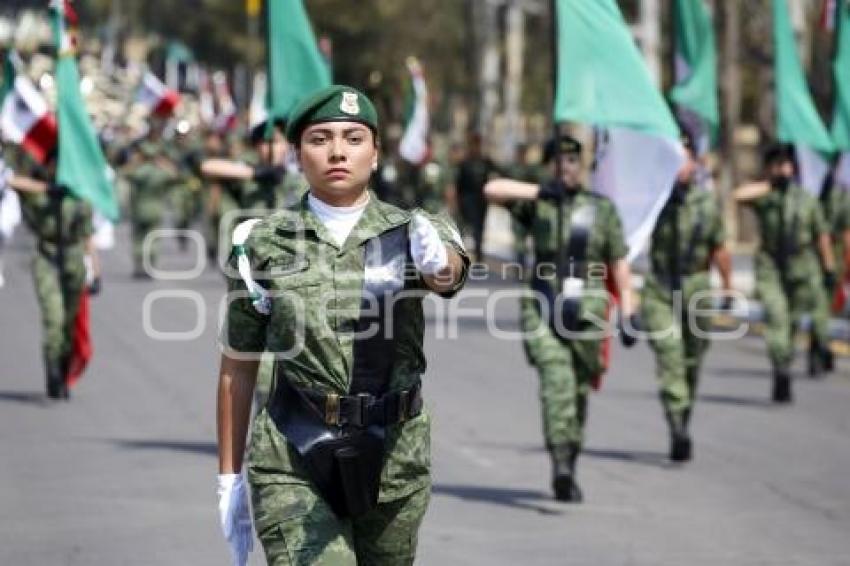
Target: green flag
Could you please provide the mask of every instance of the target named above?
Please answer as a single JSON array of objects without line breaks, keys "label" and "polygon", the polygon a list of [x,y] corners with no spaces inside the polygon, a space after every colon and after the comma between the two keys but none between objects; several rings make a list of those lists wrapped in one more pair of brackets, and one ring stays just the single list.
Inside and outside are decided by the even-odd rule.
[{"label": "green flag", "polygon": [[112,175],[102,151],[80,92],[80,79],[71,43],[65,32],[64,10],[62,2],[55,2],[52,6],[54,14],[54,29],[58,51],[56,71],[58,132],[59,136],[58,161],[56,181],[76,196],[89,202],[108,219],[116,221],[120,214],[112,182]]},{"label": "green flag", "polygon": [[790,21],[787,0],[773,0],[774,32],[775,53],[774,62],[776,89],[776,103],[777,137],[780,141],[792,143],[826,154],[833,153],[834,147],[831,138],[818,113],[810,93],[798,54],[795,38]]},{"label": "green flag", "polygon": [[592,183],[594,190],[610,198],[618,208],[629,247],[629,259],[636,257],[648,239],[657,217],[666,202],[683,159],[678,127],[668,106],[652,79],[627,25],[614,0],[557,0],[558,62],[554,116],[556,121],[574,121],[596,127],[595,162]]},{"label": "green flag", "polygon": [[832,126],[832,137],[835,144],[841,151],[850,151],[850,5],[845,1],[838,1],[837,6],[838,12],[836,22],[838,32],[835,58],[833,62],[834,80],[836,90]]},{"label": "green flag", "polygon": [[[702,0],[675,0],[674,7],[675,51],[675,65],[676,83],[670,92],[670,97],[683,112],[679,112],[680,116],[684,114],[682,121],[692,130],[695,139],[701,139],[707,134],[712,142],[716,141],[720,123],[718,96],[716,45],[710,14]],[[693,113],[698,120],[690,120],[688,114]]]},{"label": "green flag", "polygon": [[661,94],[655,86],[627,25],[614,0],[558,0],[558,70],[555,109],[555,120],[559,122],[571,121],[602,126],[620,126],[673,138],[678,138],[678,128]]},{"label": "green flag", "polygon": [[268,12],[269,78],[269,114],[277,118],[286,118],[293,107],[302,97],[331,84],[331,73],[327,62],[319,50],[307,15],[301,0],[269,0],[267,8]]}]

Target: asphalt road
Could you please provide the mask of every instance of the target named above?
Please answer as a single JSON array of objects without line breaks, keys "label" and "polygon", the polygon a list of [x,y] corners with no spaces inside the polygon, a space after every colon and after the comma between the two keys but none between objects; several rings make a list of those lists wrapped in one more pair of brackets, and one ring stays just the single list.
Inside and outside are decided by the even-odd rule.
[{"label": "asphalt road", "polygon": [[[580,461],[580,478],[588,501],[580,506],[559,505],[550,499],[548,457],[542,448],[536,378],[516,340],[495,338],[482,313],[487,291],[509,292],[512,286],[475,283],[457,301],[463,312],[456,339],[435,312],[430,316],[425,394],[434,416],[432,501],[421,535],[418,563],[428,565],[813,565],[850,565],[850,362],[841,359],[838,372],[824,381],[797,380],[795,406],[780,408],[768,403],[770,382],[764,346],[757,336],[716,344],[709,353],[694,423],[696,461],[683,468],[666,462],[666,431],[655,390],[651,352],[642,344],[628,353],[617,348],[603,390],[591,399],[587,451]],[[218,531],[215,489],[214,397],[217,367],[216,327],[224,280],[211,267],[188,281],[133,282],[123,231],[122,246],[105,255],[105,289],[93,304],[94,362],[68,404],[44,400],[38,313],[29,273],[30,242],[20,236],[6,252],[6,286],[0,294],[0,565],[227,565],[227,551]],[[507,295],[496,305],[494,323],[502,330],[516,329],[516,303]],[[169,246],[164,260],[167,268],[189,267],[192,262]],[[154,338],[145,332],[146,304],[149,326],[163,335]],[[257,546],[251,564],[265,563]],[[166,333],[183,333],[182,340],[167,339]]]}]

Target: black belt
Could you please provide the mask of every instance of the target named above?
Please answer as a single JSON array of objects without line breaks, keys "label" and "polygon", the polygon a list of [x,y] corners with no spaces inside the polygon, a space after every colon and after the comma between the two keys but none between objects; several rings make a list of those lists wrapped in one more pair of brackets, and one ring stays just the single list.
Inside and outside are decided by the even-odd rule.
[{"label": "black belt", "polygon": [[283,396],[297,397],[310,408],[313,413],[320,417],[327,426],[351,426],[362,427],[379,426],[384,427],[402,423],[419,415],[422,411],[423,403],[421,392],[421,382],[417,382],[413,387],[401,391],[388,393],[380,397],[367,393],[352,395],[341,395],[334,393],[327,393],[295,387],[283,381],[276,390],[270,411],[282,410],[286,400]]}]

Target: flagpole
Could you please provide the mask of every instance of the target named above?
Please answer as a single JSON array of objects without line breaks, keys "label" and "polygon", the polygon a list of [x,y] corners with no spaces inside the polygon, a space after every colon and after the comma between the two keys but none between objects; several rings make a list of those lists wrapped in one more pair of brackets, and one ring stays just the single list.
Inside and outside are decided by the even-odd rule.
[{"label": "flagpole", "polygon": [[[552,60],[552,75],[553,81],[552,86],[553,108],[557,102],[557,93],[559,62],[559,45],[557,0],[550,0]],[[564,244],[564,224],[563,195],[559,194],[556,201],[557,211],[556,229],[557,233],[557,245],[556,270],[558,293],[563,284],[564,272],[563,268],[564,260],[563,256]],[[560,142],[560,125],[557,121],[553,111],[553,156],[555,167],[555,179],[560,183],[563,175]]]}]

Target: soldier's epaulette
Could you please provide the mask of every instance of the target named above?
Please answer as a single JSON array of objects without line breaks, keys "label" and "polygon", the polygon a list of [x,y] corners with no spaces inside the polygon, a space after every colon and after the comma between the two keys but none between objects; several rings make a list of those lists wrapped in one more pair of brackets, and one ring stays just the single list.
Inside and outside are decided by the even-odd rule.
[{"label": "soldier's epaulette", "polygon": [[[411,212],[404,210],[386,202],[378,200],[378,204],[380,207],[382,213],[388,222],[395,225],[402,224],[409,221],[412,216]],[[372,198],[376,198],[373,194]]]}]

